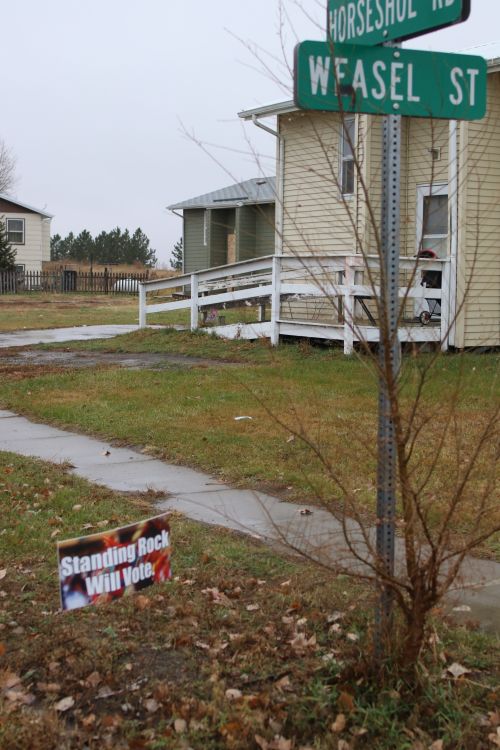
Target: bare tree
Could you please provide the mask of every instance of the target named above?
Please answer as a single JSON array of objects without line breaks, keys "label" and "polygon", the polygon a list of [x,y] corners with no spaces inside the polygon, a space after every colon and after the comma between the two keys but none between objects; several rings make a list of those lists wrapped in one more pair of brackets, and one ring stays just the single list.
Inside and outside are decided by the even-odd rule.
[{"label": "bare tree", "polygon": [[4,141],[0,139],[0,193],[9,194],[12,190],[16,182],[16,176],[15,172],[16,168],[16,160],[11,150],[7,146]]},{"label": "bare tree", "polygon": [[[307,418],[291,404],[289,414],[277,413],[264,397],[254,395],[273,420],[308,447],[341,497],[341,502],[319,495],[321,504],[338,519],[351,561],[334,557],[290,539],[286,529],[276,528],[284,543],[333,570],[372,582],[378,590],[385,590],[394,601],[400,616],[385,621],[385,655],[393,663],[398,663],[405,674],[414,674],[425,645],[430,612],[459,581],[464,562],[487,540],[500,531],[497,469],[500,456],[500,406],[493,392],[490,412],[470,424],[464,408],[465,381],[458,352],[458,375],[453,388],[436,400],[431,382],[442,355],[438,344],[433,354],[414,345],[410,357],[403,358],[395,373],[390,355],[395,343],[389,324],[388,304],[383,294],[385,267],[380,225],[380,165],[367,171],[366,155],[375,142],[368,145],[370,125],[353,135],[350,115],[342,111],[335,115],[303,112],[287,115],[290,122],[297,118],[321,157],[307,164],[291,164],[300,184],[295,203],[289,197],[279,209],[283,210],[284,226],[278,226],[284,257],[294,258],[330,308],[331,321],[347,323],[359,347],[353,352],[370,368],[387,395],[388,411],[394,434],[397,508],[394,523],[397,532],[395,569],[391,569],[376,547],[376,527],[386,520],[375,515],[375,498],[371,520],[367,520],[366,509],[361,507],[357,495],[357,477],[349,476],[338,459],[339,445],[327,446],[307,427]],[[316,215],[323,199],[330,209],[332,195],[343,208],[343,226],[337,228],[352,241],[350,254],[359,257],[366,300],[379,329],[379,347],[385,355],[381,357],[365,334],[366,329],[355,303],[349,312],[343,308],[345,279],[339,284],[336,271],[324,252],[318,250],[303,219],[307,176],[315,186]],[[405,249],[406,264],[400,279],[401,289],[398,317],[400,325],[416,304],[412,293],[425,272],[424,226],[413,250]],[[471,237],[468,277],[462,282],[455,309],[450,316],[443,338],[447,338],[469,302],[474,271],[485,236],[480,237],[478,211],[476,237],[459,222],[451,226],[448,242],[458,242],[458,236],[465,228]],[[429,119],[427,137],[428,163],[421,165],[420,178],[433,190],[438,182],[435,155],[441,152],[436,132],[440,124]],[[477,179],[469,142],[457,153],[461,171],[449,191],[450,201],[465,192],[465,180]],[[347,200],[342,187],[342,163],[335,140],[340,129],[348,145],[356,186]],[[246,45],[264,72],[285,88],[292,77],[291,65],[276,66],[253,45]],[[366,425],[350,433],[349,444],[341,449],[375,457],[374,443],[365,437]],[[339,427],[339,433],[345,434],[345,426],[336,414],[323,415]],[[478,162],[487,147],[483,139],[476,147]],[[190,136],[210,156],[210,152],[200,141]]]}]

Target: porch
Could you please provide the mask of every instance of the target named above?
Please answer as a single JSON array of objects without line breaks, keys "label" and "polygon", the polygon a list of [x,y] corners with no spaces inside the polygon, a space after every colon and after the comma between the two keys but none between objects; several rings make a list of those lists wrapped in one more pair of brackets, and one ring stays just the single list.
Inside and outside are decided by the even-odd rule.
[{"label": "porch", "polygon": [[[269,338],[273,345],[278,345],[281,336],[319,339],[342,342],[345,354],[351,354],[356,343],[375,343],[379,341],[377,299],[380,292],[380,265],[378,256],[336,255],[269,256],[196,272],[178,277],[141,283],[139,294],[139,326],[145,328],[149,314],[179,310],[190,310],[190,330],[200,329],[221,337],[246,339]],[[400,298],[403,302],[399,337],[401,342],[440,344],[443,350],[448,349],[448,337],[453,318],[450,312],[450,261],[446,260],[400,257]],[[226,324],[224,315],[219,316],[218,324],[209,327],[206,323],[207,310],[226,310],[244,304],[258,307],[258,322]],[[441,288],[427,288],[421,284],[423,279],[432,277],[427,272],[440,272]],[[424,312],[423,320],[434,312],[424,325],[419,318],[420,312]]]}]

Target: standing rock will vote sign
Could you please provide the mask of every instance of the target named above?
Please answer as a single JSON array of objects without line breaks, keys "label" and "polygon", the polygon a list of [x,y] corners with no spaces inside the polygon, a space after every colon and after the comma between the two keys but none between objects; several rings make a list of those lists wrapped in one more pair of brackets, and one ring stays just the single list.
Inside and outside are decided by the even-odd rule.
[{"label": "standing rock will vote sign", "polygon": [[57,544],[61,602],[63,610],[75,609],[89,605],[107,602],[146,588],[156,583],[165,582],[171,578],[170,554],[170,532],[166,514],[121,528],[61,542]]}]

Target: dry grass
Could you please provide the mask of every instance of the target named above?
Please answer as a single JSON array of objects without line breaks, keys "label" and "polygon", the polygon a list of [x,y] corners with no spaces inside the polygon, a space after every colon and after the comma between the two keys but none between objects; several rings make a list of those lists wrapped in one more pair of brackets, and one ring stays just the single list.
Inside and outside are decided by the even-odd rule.
[{"label": "dry grass", "polygon": [[[340,474],[365,516],[373,519],[375,503],[377,420],[376,378],[363,361],[345,359],[334,351],[284,347],[275,353],[260,345],[214,341],[208,337],[158,332],[109,343],[126,350],[129,342],[139,341],[150,351],[164,343],[166,351],[180,350],[192,354],[239,359],[247,364],[240,368],[199,367],[190,369],[174,368],[163,372],[111,370],[57,374],[5,382],[1,404],[40,419],[129,444],[149,446],[149,451],[169,461],[198,466],[234,484],[265,489],[292,500],[322,503],[333,509],[341,507],[343,496],[330,473]],[[436,366],[422,409],[423,426],[413,457],[415,478],[423,477],[435,454],[450,403],[457,412],[432,478],[423,495],[435,523],[442,517],[450,494],[496,398],[498,358],[468,356],[462,358],[446,357]],[[481,455],[474,477],[451,527],[458,538],[471,527],[476,517],[477,501],[476,493],[493,466],[492,445]],[[405,396],[408,409],[416,386],[418,364],[409,358],[405,363]],[[331,467],[331,473],[300,438],[301,434],[314,443]],[[485,554],[499,555],[500,539],[498,534],[481,548]],[[492,497],[487,523],[499,522],[498,498]],[[461,383],[458,401],[453,398],[455,384]],[[235,416],[252,416],[252,420],[235,421]]]},{"label": "dry grass", "polygon": [[[154,514],[153,498],[124,496],[92,486],[50,465],[0,453],[0,483],[2,510],[0,549],[0,749],[4,750],[95,750],[103,748],[139,750],[183,750],[187,748],[255,750],[278,735],[281,748],[337,750],[339,738],[349,750],[409,750],[419,740],[425,748],[443,739],[443,750],[488,750],[488,734],[495,731],[498,644],[492,639],[464,629],[453,631],[439,621],[432,626],[435,649],[428,658],[420,690],[411,690],[402,683],[384,689],[370,677],[367,661],[370,656],[372,593],[365,587],[277,555],[251,541],[221,530],[190,523],[176,515],[171,519],[175,581],[104,607],[59,613],[54,531],[60,539],[79,535],[84,524],[125,524]],[[470,671],[457,681],[441,672],[455,661]],[[55,707],[65,697],[73,700],[65,712]],[[340,713],[345,718],[330,729]]]},{"label": "dry grass", "polygon": [[85,325],[112,324],[132,324],[138,321],[138,303],[134,296],[114,296],[83,294],[53,294],[32,293],[20,295],[0,295],[0,331],[9,331]]}]

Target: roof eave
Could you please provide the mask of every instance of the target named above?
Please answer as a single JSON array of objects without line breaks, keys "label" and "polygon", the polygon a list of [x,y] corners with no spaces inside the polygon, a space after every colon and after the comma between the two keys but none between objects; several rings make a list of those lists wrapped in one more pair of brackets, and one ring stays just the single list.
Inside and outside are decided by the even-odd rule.
[{"label": "roof eave", "polygon": [[299,111],[293,100],[289,101],[281,102],[248,110],[244,110],[238,113],[238,117],[244,120],[251,120],[257,117],[265,117],[276,116],[293,112]]},{"label": "roof eave", "polygon": [[181,204],[171,205],[166,207],[169,211],[178,210],[209,209],[220,209],[235,208],[243,206],[271,204],[275,202],[275,199],[264,199],[260,200],[256,199],[255,200],[235,201],[222,202],[202,204],[188,204],[190,205]]},{"label": "roof eave", "polygon": [[45,218],[54,218],[54,215],[50,214],[45,211],[36,208],[28,204],[19,201],[12,196],[4,193],[0,193],[0,199],[7,201],[15,205],[40,215]]}]

